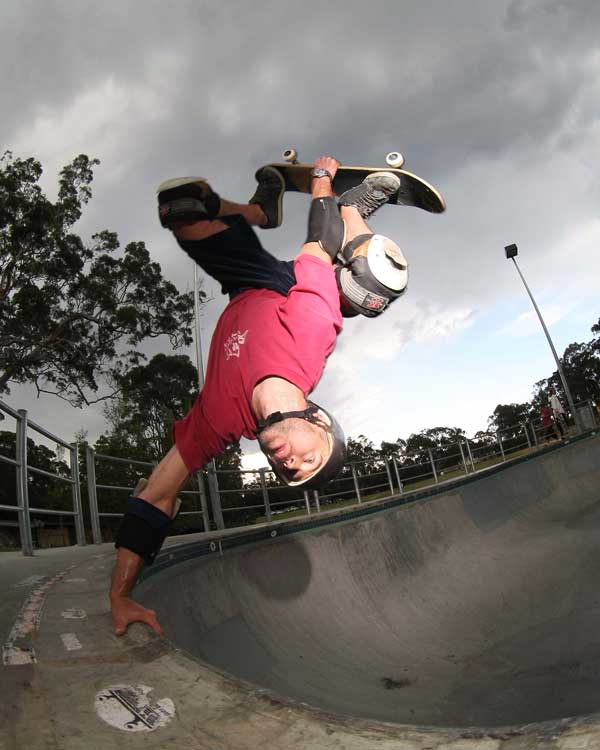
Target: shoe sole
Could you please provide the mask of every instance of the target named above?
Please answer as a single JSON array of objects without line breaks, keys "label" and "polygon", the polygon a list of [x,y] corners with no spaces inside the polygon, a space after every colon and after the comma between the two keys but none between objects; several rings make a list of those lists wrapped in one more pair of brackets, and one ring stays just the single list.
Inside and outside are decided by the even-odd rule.
[{"label": "shoe sole", "polygon": [[189,176],[187,177],[173,178],[165,181],[160,184],[157,189],[157,193],[169,190],[190,183],[202,183],[208,185],[206,178],[202,177],[197,177]]},{"label": "shoe sole", "polygon": [[390,192],[390,194],[397,191],[401,185],[401,181],[399,177],[389,172],[382,171],[373,173],[367,176],[363,182],[367,183],[376,182],[383,179],[387,180],[388,184],[383,186],[383,192]]}]

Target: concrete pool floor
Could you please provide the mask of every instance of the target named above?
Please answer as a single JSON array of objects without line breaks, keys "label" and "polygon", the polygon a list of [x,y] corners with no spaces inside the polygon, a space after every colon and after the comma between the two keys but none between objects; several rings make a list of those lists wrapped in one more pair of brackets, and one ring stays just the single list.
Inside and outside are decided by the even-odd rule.
[{"label": "concrete pool floor", "polygon": [[[600,748],[600,675],[594,613],[600,543],[600,439],[594,435],[459,482],[416,494],[409,504],[379,501],[355,514],[345,510],[306,519],[296,519],[242,531],[173,538],[137,594],[145,601],[158,595],[168,638],[159,638],[138,624],[119,640],[111,634],[107,592],[114,553],[111,545],[39,551],[30,559],[13,552],[0,554],[0,623],[4,645],[0,684],[0,748],[198,748],[202,750],[239,750],[256,747],[409,750],[424,748],[503,750],[522,748]],[[454,726],[443,716],[440,724],[355,717],[349,707],[317,704],[318,694],[327,695],[327,686],[308,666],[294,672],[285,660],[295,647],[305,657],[316,636],[313,630],[303,642],[317,595],[324,596],[326,582],[335,587],[320,622],[336,624],[321,659],[330,658],[331,648],[351,649],[365,631],[343,628],[342,602],[349,602],[345,618],[354,622],[364,619],[366,594],[374,603],[378,649],[393,648],[387,633],[403,634],[396,615],[380,608],[390,597],[389,581],[402,581],[398,596],[410,596],[411,633],[418,623],[417,590],[423,593],[422,648],[438,652],[434,623],[457,627],[451,636],[461,654],[461,634],[469,627],[462,654],[481,664],[483,673],[498,674],[514,657],[525,658],[538,642],[538,654],[526,669],[510,664],[515,680],[525,687],[517,703],[537,686],[531,675],[559,685],[578,682],[568,713],[540,721],[537,707],[531,720],[489,725],[492,698],[480,684],[463,684],[461,701],[478,706],[479,722]],[[271,629],[257,633],[270,659],[258,665],[262,674],[232,673],[240,654],[227,661],[227,639],[219,629],[236,618],[251,630],[259,624],[252,617],[260,608]],[[520,599],[520,607],[497,608],[503,636],[493,653],[478,647],[470,624],[483,608],[489,618],[507,590],[500,582],[507,571],[511,574],[511,602]],[[427,608],[435,593],[422,588],[426,579],[434,586],[452,561],[462,572],[459,586],[446,601],[459,604],[450,619],[447,607],[438,606],[435,619]],[[435,564],[415,566],[416,555],[401,555],[410,567],[401,572],[400,558],[389,561],[390,550],[403,550],[398,529],[407,529]],[[214,597],[193,614],[196,644],[176,627],[182,617],[174,602]],[[362,549],[368,556],[369,581],[348,563],[348,553]],[[292,560],[284,575],[264,577],[261,563]],[[544,650],[549,637],[544,625],[552,614],[563,637]],[[359,656],[334,665],[347,682],[353,662],[363,675]],[[376,569],[376,553],[364,541],[376,538],[389,564]],[[556,585],[572,587],[577,580],[576,597],[550,599]],[[513,543],[504,560],[489,544]],[[297,620],[295,638],[284,645],[282,635]],[[379,695],[396,695],[400,705],[409,694],[401,689]],[[288,621],[276,623],[273,612],[288,612]],[[189,589],[188,571],[195,571],[197,588]],[[417,573],[412,590],[406,574],[409,568]],[[224,585],[214,589],[202,581],[220,579]],[[294,689],[312,689],[310,702]],[[501,648],[510,635],[518,648]],[[380,583],[384,596],[378,600],[373,587]],[[402,656],[411,674],[410,650]],[[368,698],[377,714],[377,692]],[[543,694],[561,707],[552,690]],[[530,552],[515,560],[516,548]],[[552,653],[552,663],[535,661]],[[448,591],[448,578],[435,596]],[[556,577],[555,562],[566,572]],[[526,631],[530,637],[519,642],[519,633]],[[572,711],[579,699],[584,710]],[[389,680],[401,681],[392,669]],[[431,709],[447,697],[440,694]],[[470,548],[472,557],[457,554]],[[306,685],[293,682],[299,674]]]}]

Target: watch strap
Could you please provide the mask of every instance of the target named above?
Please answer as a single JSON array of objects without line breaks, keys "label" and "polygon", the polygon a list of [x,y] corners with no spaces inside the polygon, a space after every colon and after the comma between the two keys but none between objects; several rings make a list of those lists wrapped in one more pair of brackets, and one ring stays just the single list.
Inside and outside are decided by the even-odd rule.
[{"label": "watch strap", "polygon": [[333,181],[333,177],[331,173],[324,168],[318,167],[311,170],[311,177],[315,178],[324,177],[328,177],[332,183]]}]

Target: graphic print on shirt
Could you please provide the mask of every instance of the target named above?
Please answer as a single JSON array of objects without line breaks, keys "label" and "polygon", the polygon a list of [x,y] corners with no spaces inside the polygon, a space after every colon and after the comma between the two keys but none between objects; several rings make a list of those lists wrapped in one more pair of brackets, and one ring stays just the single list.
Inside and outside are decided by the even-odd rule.
[{"label": "graphic print on shirt", "polygon": [[242,333],[241,331],[237,331],[231,334],[224,343],[224,347],[226,359],[228,360],[232,357],[240,357],[240,346],[245,343],[249,328]]}]

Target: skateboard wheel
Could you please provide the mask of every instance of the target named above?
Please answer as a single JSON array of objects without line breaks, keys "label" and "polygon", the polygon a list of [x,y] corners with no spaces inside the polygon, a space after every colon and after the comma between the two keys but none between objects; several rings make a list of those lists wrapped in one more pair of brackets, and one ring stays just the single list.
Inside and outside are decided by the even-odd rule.
[{"label": "skateboard wheel", "polygon": [[398,152],[390,152],[386,157],[386,162],[390,167],[397,168],[401,168],[403,165],[405,160],[402,154]]},{"label": "skateboard wheel", "polygon": [[286,162],[293,163],[297,162],[298,155],[296,150],[292,148],[288,148],[283,152],[282,157]]}]

